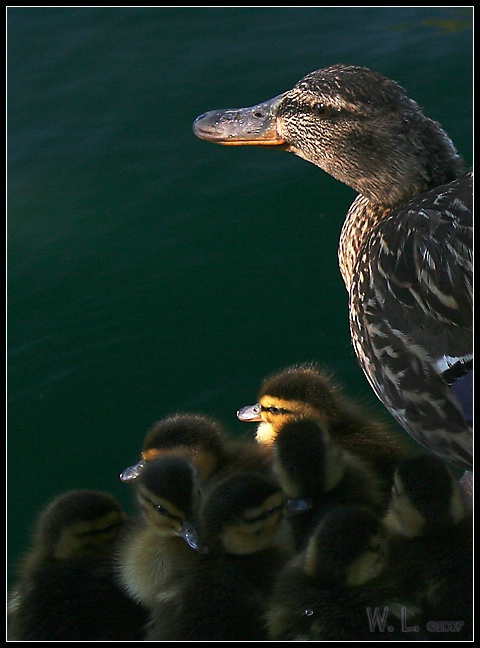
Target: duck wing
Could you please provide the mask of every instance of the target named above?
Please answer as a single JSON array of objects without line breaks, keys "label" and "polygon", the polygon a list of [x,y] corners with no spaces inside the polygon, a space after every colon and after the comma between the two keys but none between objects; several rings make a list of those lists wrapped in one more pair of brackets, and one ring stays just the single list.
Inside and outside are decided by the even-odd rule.
[{"label": "duck wing", "polygon": [[450,183],[440,194],[437,190],[426,192],[382,222],[376,236],[372,237],[368,255],[371,260],[378,259],[379,277],[375,277],[375,284],[389,299],[389,303],[393,299],[398,305],[414,311],[419,307],[426,316],[455,326],[472,326],[473,264],[472,254],[473,196],[472,175],[463,178]]},{"label": "duck wing", "polygon": [[424,193],[380,222],[373,230],[361,254],[350,294],[350,321],[353,344],[362,367],[374,391],[397,421],[422,445],[455,465],[471,469],[472,457],[472,435],[459,398],[451,391],[449,373],[460,376],[469,369],[472,357],[472,283],[472,178],[470,174],[443,187]]}]

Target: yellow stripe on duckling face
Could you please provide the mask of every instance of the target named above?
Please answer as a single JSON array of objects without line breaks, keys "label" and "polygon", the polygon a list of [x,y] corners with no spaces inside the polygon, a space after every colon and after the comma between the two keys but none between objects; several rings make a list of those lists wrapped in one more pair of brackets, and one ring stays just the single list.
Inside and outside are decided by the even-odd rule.
[{"label": "yellow stripe on duckling face", "polygon": [[222,534],[222,544],[225,552],[235,554],[247,554],[257,552],[269,546],[274,535],[277,531],[284,513],[284,496],[282,492],[277,492],[268,497],[260,506],[248,509],[237,521],[226,526]]},{"label": "yellow stripe on duckling face", "polygon": [[159,496],[154,497],[150,494],[142,493],[139,498],[141,505],[142,505],[145,517],[149,524],[159,535],[166,536],[181,535],[182,527],[185,516],[184,512],[165,499]]},{"label": "yellow stripe on duckling face", "polygon": [[77,521],[63,529],[55,546],[54,554],[54,558],[58,560],[67,560],[84,556],[100,554],[108,550],[113,540],[117,537],[119,529],[126,519],[126,515],[118,511],[111,511],[105,515],[93,520],[89,520]]},{"label": "yellow stripe on duckling face", "polygon": [[268,395],[264,395],[259,401],[260,412],[259,415],[263,421],[258,427],[256,435],[256,439],[259,443],[267,445],[272,445],[280,429],[288,422],[300,418],[312,418],[317,420],[323,425],[327,424],[327,416],[312,406],[300,401],[284,399]]},{"label": "yellow stripe on duckling face", "polygon": [[150,461],[161,456],[171,456],[182,457],[191,462],[198,472],[198,476],[202,480],[208,479],[215,471],[218,467],[218,459],[214,453],[194,446],[183,446],[179,445],[171,448],[151,448],[146,450],[141,453],[143,461]]}]

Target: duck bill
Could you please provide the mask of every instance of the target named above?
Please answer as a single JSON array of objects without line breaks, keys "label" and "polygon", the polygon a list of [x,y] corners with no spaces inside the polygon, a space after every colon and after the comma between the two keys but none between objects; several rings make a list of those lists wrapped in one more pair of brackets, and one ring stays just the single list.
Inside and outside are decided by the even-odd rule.
[{"label": "duck bill", "polygon": [[302,513],[312,508],[313,504],[311,498],[301,497],[295,498],[288,498],[285,502],[285,512],[287,517],[291,517],[300,513]]},{"label": "duck bill", "polygon": [[199,549],[199,541],[197,532],[194,526],[187,521],[185,519],[182,523],[182,527],[179,534],[192,549],[197,550]]},{"label": "duck bill", "polygon": [[127,482],[135,480],[139,475],[141,471],[145,465],[145,461],[141,460],[136,465],[130,466],[123,470],[120,474],[120,480],[123,482]]},{"label": "duck bill", "polygon": [[261,414],[261,407],[257,402],[256,404],[243,407],[237,412],[237,417],[240,421],[255,422],[263,421]]},{"label": "duck bill", "polygon": [[277,108],[284,95],[280,95],[270,100],[250,107],[239,109],[223,109],[206,112],[195,119],[193,126],[193,130],[196,136],[207,141],[224,145],[237,146],[255,145],[260,146],[279,146],[285,144],[284,139],[277,133]]}]

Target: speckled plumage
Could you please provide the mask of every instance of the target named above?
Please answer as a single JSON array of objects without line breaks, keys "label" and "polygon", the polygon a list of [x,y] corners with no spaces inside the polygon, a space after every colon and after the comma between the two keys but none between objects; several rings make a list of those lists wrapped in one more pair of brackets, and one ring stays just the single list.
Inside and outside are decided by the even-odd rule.
[{"label": "speckled plumage", "polygon": [[[442,188],[440,195],[438,188],[428,191],[401,208],[388,213],[369,234],[346,283],[350,290],[349,311],[352,342],[361,366],[376,394],[399,423],[423,446],[456,465],[471,468],[472,435],[464,415],[443,374],[451,365],[463,360],[466,367],[472,352],[472,177],[466,176]],[[356,218],[355,209],[351,210],[343,232],[344,238],[350,222]],[[359,236],[354,226],[348,237]]]}]

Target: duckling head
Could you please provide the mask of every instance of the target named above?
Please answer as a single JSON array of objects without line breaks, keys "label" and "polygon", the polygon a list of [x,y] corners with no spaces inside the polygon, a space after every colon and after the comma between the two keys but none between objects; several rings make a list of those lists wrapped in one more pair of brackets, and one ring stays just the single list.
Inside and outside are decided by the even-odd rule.
[{"label": "duckling head", "polygon": [[332,442],[326,429],[318,420],[305,418],[289,421],[283,425],[276,438],[273,451],[273,469],[286,495],[290,498],[318,498],[338,485],[346,471],[346,455],[344,451]]},{"label": "duckling head", "polygon": [[448,466],[438,458],[432,455],[421,455],[400,462],[395,473],[394,482],[391,498],[385,520],[386,525],[395,532],[408,537],[412,537],[435,534],[440,534],[442,530],[458,523],[467,515],[469,509],[460,486]]},{"label": "duckling head", "polygon": [[[193,129],[198,138],[225,145],[249,145],[274,146],[293,153],[317,166],[370,199],[383,205],[393,207],[422,192],[429,186],[437,186],[456,178],[463,165],[451,141],[439,125],[423,115],[418,106],[397,83],[367,68],[351,65],[338,64],[309,73],[295,84],[292,89],[266,102],[243,109],[209,111],[195,119]],[[431,150],[434,146],[439,164],[431,165],[422,150]]]},{"label": "duckling head", "polygon": [[252,554],[271,546],[279,529],[283,517],[285,496],[278,484],[258,473],[242,472],[230,476],[218,483],[207,496],[201,511],[201,526],[203,537],[210,551],[235,554]]},{"label": "duckling head", "polygon": [[306,574],[320,583],[345,587],[359,586],[380,575],[386,566],[387,561],[386,548],[386,532],[380,520],[368,510],[354,507],[340,507],[326,514],[312,535],[305,551],[303,567]]},{"label": "duckling head", "polygon": [[224,459],[227,434],[219,422],[203,414],[189,413],[178,413],[167,417],[157,422],[148,430],[143,443],[141,459],[138,463],[125,469],[120,476],[121,481],[131,481],[136,479],[148,461],[160,456],[174,455],[184,457],[194,465],[198,472],[199,478],[206,479],[215,472]]},{"label": "duckling head", "polygon": [[62,561],[88,556],[99,556],[109,552],[112,544],[117,538],[126,518],[125,514],[116,498],[109,494],[99,491],[84,489],[79,489],[66,492],[55,498],[46,508],[39,517],[36,528],[34,543],[36,548],[43,556]]},{"label": "duckling head", "polygon": [[325,424],[334,419],[338,410],[335,393],[336,387],[329,377],[313,363],[295,365],[271,375],[264,380],[260,388],[258,402],[253,405],[242,407],[237,413],[238,420],[261,423],[257,429],[256,438],[259,443],[271,446],[274,442],[279,430],[286,422],[303,417],[317,418]]},{"label": "duckling head", "polygon": [[149,527],[162,537],[181,536],[193,549],[198,549],[198,538],[194,521],[200,495],[194,467],[182,457],[170,456],[163,456],[148,461],[137,478],[136,491],[137,499],[142,511],[145,520]]}]

